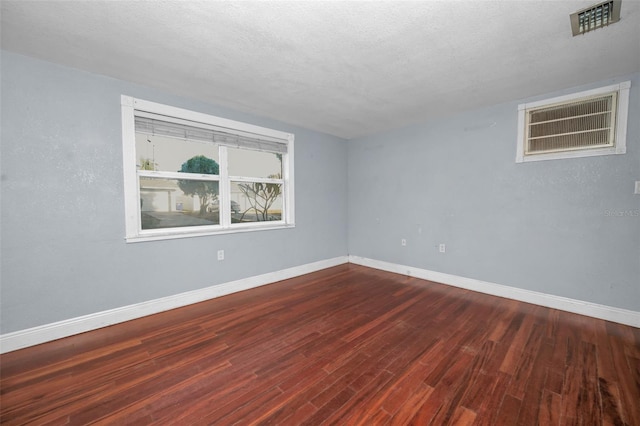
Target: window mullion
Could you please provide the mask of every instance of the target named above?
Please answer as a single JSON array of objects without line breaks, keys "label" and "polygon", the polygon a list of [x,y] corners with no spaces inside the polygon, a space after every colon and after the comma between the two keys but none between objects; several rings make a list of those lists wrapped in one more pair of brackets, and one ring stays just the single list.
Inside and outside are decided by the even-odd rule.
[{"label": "window mullion", "polygon": [[220,217],[220,222],[224,228],[230,227],[231,223],[230,196],[230,183],[228,173],[228,154],[227,147],[223,145],[219,145],[219,157],[220,163],[219,167],[220,179],[219,189],[220,205],[219,213]]}]

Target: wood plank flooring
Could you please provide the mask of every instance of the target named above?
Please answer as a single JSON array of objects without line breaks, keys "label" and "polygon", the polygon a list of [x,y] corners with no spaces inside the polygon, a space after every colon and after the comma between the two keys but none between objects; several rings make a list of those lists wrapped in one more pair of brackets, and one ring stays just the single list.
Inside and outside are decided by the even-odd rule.
[{"label": "wood plank flooring", "polygon": [[640,425],[640,329],[348,264],[266,286],[2,355],[1,362],[1,424],[163,424],[400,425]]}]

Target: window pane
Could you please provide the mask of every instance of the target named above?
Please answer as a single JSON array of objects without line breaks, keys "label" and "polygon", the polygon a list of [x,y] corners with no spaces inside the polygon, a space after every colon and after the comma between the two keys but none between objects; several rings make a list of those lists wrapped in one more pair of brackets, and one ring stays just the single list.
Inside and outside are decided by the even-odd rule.
[{"label": "window pane", "polygon": [[[231,182],[231,197],[232,219],[232,223],[271,221],[277,221],[282,220],[283,199],[282,192],[282,184],[274,184],[238,182]],[[235,206],[238,212],[233,212]]]},{"label": "window pane", "polygon": [[[138,170],[151,170],[177,172],[179,171],[203,174],[218,174],[219,165],[218,144],[211,142],[202,142],[140,133],[136,133],[136,161]],[[201,156],[205,158],[196,158]]]},{"label": "window pane", "polygon": [[215,207],[219,192],[218,182],[181,179],[175,179],[140,177],[140,197],[141,225],[142,229],[153,229],[192,226],[207,226],[219,224],[219,211]]},{"label": "window pane", "polygon": [[268,178],[282,178],[282,155],[274,153],[232,148],[228,148],[228,160],[229,164],[228,172],[230,176],[238,176]]}]

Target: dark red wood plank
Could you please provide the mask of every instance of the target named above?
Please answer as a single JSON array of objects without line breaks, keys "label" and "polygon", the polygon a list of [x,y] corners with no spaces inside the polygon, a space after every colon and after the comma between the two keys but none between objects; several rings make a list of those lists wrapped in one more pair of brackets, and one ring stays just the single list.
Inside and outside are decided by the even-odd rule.
[{"label": "dark red wood plank", "polygon": [[640,425],[640,329],[353,265],[341,266],[3,355],[0,364],[0,422],[4,425],[41,424],[363,424],[435,424],[541,424]]}]

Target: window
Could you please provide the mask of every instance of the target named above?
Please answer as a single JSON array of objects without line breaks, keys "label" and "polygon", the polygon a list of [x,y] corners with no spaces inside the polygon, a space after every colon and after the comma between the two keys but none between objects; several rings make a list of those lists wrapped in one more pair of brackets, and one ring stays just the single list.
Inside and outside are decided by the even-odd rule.
[{"label": "window", "polygon": [[518,140],[516,162],[520,162],[626,153],[626,132],[630,82],[618,84],[537,102],[519,105],[518,130]]},{"label": "window", "polygon": [[126,229],[126,240],[130,242],[289,227],[294,226],[293,183],[293,151],[294,135],[278,131],[129,97],[122,95],[122,110]]}]

